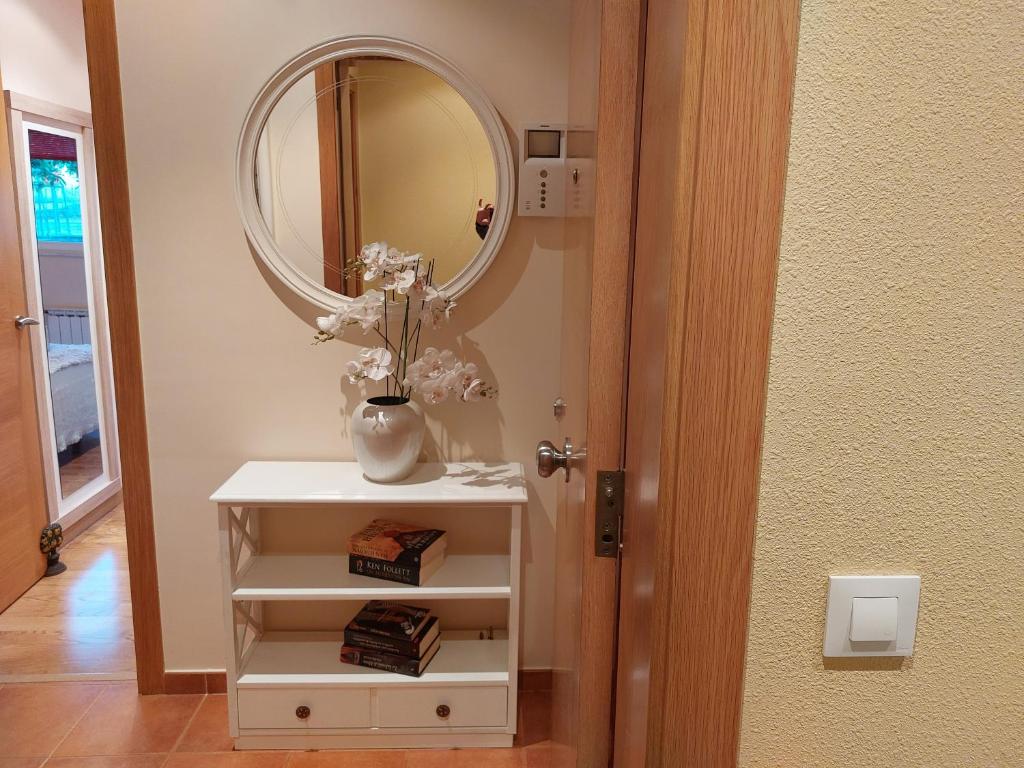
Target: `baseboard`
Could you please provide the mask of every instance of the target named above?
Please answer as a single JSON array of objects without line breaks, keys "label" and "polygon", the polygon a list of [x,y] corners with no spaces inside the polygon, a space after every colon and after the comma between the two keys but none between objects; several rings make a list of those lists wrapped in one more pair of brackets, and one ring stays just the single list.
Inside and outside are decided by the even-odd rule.
[{"label": "baseboard", "polygon": [[518,688],[520,692],[537,691],[548,691],[552,690],[553,671],[549,668],[532,668],[528,669],[520,669],[518,676]]},{"label": "baseboard", "polygon": [[114,510],[122,502],[122,494],[119,490],[100,503],[94,508],[73,522],[63,527],[63,534],[64,546],[70,543]]},{"label": "baseboard", "polygon": [[[169,694],[226,693],[226,672],[216,671],[166,671],[164,675],[164,693]],[[552,687],[552,670],[544,668],[519,669],[518,682],[519,692],[537,692],[550,691]]]},{"label": "baseboard", "polygon": [[167,694],[223,693],[227,691],[226,678],[226,672],[164,672],[164,678],[163,692]]}]

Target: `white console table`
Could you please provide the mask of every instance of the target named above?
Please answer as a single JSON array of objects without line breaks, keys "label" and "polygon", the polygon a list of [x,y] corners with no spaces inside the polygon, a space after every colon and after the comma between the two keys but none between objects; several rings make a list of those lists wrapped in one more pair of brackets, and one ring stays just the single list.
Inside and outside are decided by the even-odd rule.
[{"label": "white console table", "polygon": [[[349,462],[247,462],[210,497],[219,508],[230,730],[238,749],[277,749],[511,746],[516,731],[521,529],[527,494],[520,464],[453,463],[419,465],[411,477],[393,485],[366,481],[357,464]],[[346,553],[347,535],[338,537],[334,552],[324,553],[322,540],[314,553],[265,551],[261,537],[261,517],[284,509],[300,530],[309,514],[330,515],[338,530],[355,533],[368,515],[403,519],[402,512],[429,521],[431,514],[466,508],[457,525],[449,525],[449,554],[440,570],[420,588],[349,574]],[[441,648],[422,676],[415,678],[340,663],[344,622],[369,599],[442,602],[449,616],[458,617],[459,601],[501,601],[505,627],[447,630],[442,616]],[[264,629],[264,612],[271,601],[320,601],[337,607],[338,624],[329,631],[275,626]],[[507,525],[507,551],[476,552],[453,546],[463,526],[494,528]],[[310,542],[319,536],[311,525]]]}]

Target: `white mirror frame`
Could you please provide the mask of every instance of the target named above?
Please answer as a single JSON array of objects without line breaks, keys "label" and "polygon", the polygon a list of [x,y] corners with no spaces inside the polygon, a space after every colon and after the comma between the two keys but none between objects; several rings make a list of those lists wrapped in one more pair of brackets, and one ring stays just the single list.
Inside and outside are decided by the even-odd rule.
[{"label": "white mirror frame", "polygon": [[290,61],[273,75],[258,93],[245,118],[237,150],[236,196],[246,234],[257,254],[270,270],[293,291],[321,309],[332,310],[352,298],[330,291],[300,270],[282,254],[259,209],[255,177],[259,138],[273,108],[288,89],[304,76],[321,65],[337,59],[370,55],[398,58],[418,64],[445,80],[466,100],[478,118],[488,138],[495,164],[496,176],[495,215],[480,251],[443,289],[454,299],[475,284],[493,261],[505,238],[511,220],[513,204],[514,166],[511,146],[499,114],[481,88],[453,64],[418,45],[397,39],[384,37],[349,36],[331,40],[311,48]]}]

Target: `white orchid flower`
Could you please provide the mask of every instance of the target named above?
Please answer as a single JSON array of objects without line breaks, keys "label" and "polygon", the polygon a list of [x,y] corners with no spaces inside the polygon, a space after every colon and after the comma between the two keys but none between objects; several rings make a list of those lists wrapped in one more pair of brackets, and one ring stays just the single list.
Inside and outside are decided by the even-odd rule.
[{"label": "white orchid flower", "polygon": [[[478,366],[460,360],[454,351],[427,347],[418,359],[411,359],[413,333],[417,339],[423,323],[436,328],[449,319],[456,304],[448,295],[431,284],[433,261],[423,262],[423,254],[403,252],[381,241],[367,244],[360,251],[358,260],[366,280],[376,280],[375,287],[359,297],[348,300],[328,315],[316,319],[318,331],[312,342],[318,344],[340,337],[348,326],[359,325],[365,334],[374,328],[385,338],[385,346],[361,349],[355,359],[346,363],[345,372],[352,383],[368,380],[378,382],[395,375],[396,370],[405,370],[404,381],[396,381],[395,391],[406,398],[413,390],[429,404],[440,403],[453,396],[466,403],[497,396],[497,390],[479,377]],[[407,297],[396,309],[400,320],[404,318],[402,334],[393,347],[388,336],[390,328],[382,326],[385,310],[390,311],[387,302],[387,290]],[[419,322],[409,322],[418,316]]]},{"label": "white orchid flower", "polygon": [[409,288],[408,293],[410,300],[423,302],[429,300],[437,291],[427,283],[425,274],[417,274],[416,278]]},{"label": "white orchid flower", "polygon": [[385,294],[377,290],[370,290],[355,299],[348,305],[347,310],[350,321],[357,322],[365,333],[376,325],[378,321],[383,318]]},{"label": "white orchid flower", "polygon": [[359,258],[365,268],[363,275],[364,279],[368,280],[372,280],[385,273],[389,263],[388,255],[389,249],[386,242],[375,242],[366,245],[361,249]]},{"label": "white orchid flower", "polygon": [[386,260],[389,249],[387,242],[379,241],[381,242],[373,242],[365,245],[361,248],[359,258],[365,264],[375,263]]},{"label": "white orchid flower", "polygon": [[442,352],[433,347],[428,347],[420,358],[409,365],[406,372],[406,379],[404,384],[416,388],[427,381],[435,381],[443,383],[443,379],[452,371],[457,363],[454,353],[449,350]]},{"label": "white orchid flower", "polygon": [[428,379],[420,384],[417,390],[429,404],[439,404],[447,399],[449,393],[449,389],[440,379]]},{"label": "white orchid flower", "polygon": [[406,269],[402,271],[395,271],[387,272],[385,279],[381,286],[385,291],[392,290],[404,295],[413,284],[416,279],[416,269]]},{"label": "white orchid flower", "polygon": [[359,359],[350,362],[346,365],[350,382],[355,383],[363,379],[378,381],[382,380],[392,373],[392,356],[390,351],[382,347],[377,348],[364,348],[360,350]]},{"label": "white orchid flower", "polygon": [[421,320],[437,330],[441,325],[442,320],[448,321],[456,302],[450,299],[444,291],[427,288],[422,309],[420,315]]},{"label": "white orchid flower", "polygon": [[316,322],[317,328],[323,333],[336,337],[341,336],[347,323],[347,319],[342,312],[337,312],[325,317],[317,317]]},{"label": "white orchid flower", "polygon": [[402,268],[415,265],[422,259],[422,254],[418,253],[412,254],[400,251],[396,248],[389,248],[387,258],[390,265],[396,268]]},{"label": "white orchid flower", "polygon": [[483,381],[475,378],[471,380],[469,384],[465,388],[461,396],[462,400],[466,402],[477,402],[485,397],[485,386]]}]

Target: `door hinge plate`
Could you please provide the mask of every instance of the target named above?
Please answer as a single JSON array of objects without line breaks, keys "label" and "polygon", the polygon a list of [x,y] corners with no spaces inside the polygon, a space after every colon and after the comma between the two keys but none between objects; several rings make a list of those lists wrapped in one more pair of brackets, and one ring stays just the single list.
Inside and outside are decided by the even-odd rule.
[{"label": "door hinge plate", "polygon": [[621,530],[624,501],[624,492],[625,472],[621,470],[597,471],[597,489],[595,505],[595,556],[618,558],[621,542]]}]

